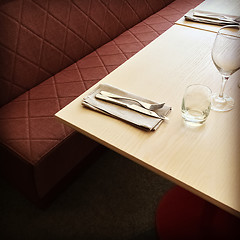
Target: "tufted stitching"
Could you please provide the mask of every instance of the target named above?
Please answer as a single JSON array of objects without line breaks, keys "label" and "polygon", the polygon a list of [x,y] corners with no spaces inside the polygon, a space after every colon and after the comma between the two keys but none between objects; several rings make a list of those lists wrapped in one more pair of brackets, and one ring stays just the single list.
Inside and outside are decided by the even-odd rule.
[{"label": "tufted stitching", "polygon": [[[174,24],[173,20],[175,16],[182,16],[184,11],[197,5],[197,0],[191,5],[191,1],[183,0],[177,0],[173,3],[134,26],[117,37],[65,69],[44,81],[37,86],[26,92],[0,109],[0,141],[15,151],[26,160],[34,164],[38,163],[40,159],[52,149],[60,142],[68,136],[73,133],[73,130],[57,122],[54,118],[54,113],[58,111],[86,90],[128,59],[167,29]],[[68,11],[66,30],[69,26],[70,14],[72,10],[73,4]],[[185,4],[185,8],[178,4],[182,2]],[[65,38],[63,50],[66,48],[66,38]],[[89,12],[92,5],[88,5]],[[87,27],[84,34],[86,37],[87,31]],[[50,1],[47,1],[46,9]],[[45,40],[41,40],[43,45]]]},{"label": "tufted stitching", "polygon": [[[26,11],[34,9],[38,13],[43,15],[43,25],[40,30],[33,29],[24,18],[15,16],[15,15],[4,10],[4,6],[0,8],[0,14],[11,19],[14,23],[18,25],[19,31],[27,31],[29,35],[37,41],[41,40],[39,48],[39,55],[40,57],[37,62],[33,62],[32,57],[22,55],[17,49],[19,49],[19,41],[17,41],[16,49],[12,49],[12,48],[1,43],[0,44],[4,49],[10,51],[15,55],[13,60],[15,69],[11,73],[12,77],[7,77],[3,76],[1,77],[7,85],[11,86],[11,92],[7,96],[5,91],[5,97],[1,94],[0,104],[5,103],[20,94],[38,84],[45,79],[49,77],[65,67],[73,63],[78,59],[89,53],[104,43],[110,40],[122,31],[128,28],[123,21],[125,13],[122,10],[125,5],[131,8],[133,15],[136,16],[137,22],[139,22],[141,18],[129,1],[119,1],[121,10],[119,17],[110,9],[108,8],[112,1],[108,1],[104,2],[103,0],[95,1],[90,1],[89,0],[87,14],[75,3],[78,1],[66,1],[69,15],[67,21],[65,22],[50,11],[49,5],[57,1],[48,1],[44,2],[25,0],[16,0],[12,3],[19,3],[20,8],[19,15],[23,10]],[[105,30],[105,26],[108,24],[106,20],[103,23],[103,27],[94,19],[88,14],[93,7],[93,3],[97,3],[104,7],[105,15],[105,20],[107,15],[112,16],[118,24],[115,36]],[[72,28],[69,23],[70,12],[73,8],[73,5],[77,11],[85,16],[86,20],[86,30],[82,36]],[[46,36],[46,31],[51,21],[62,30],[64,36],[63,45],[61,48],[55,41],[50,41]],[[79,53],[75,56],[74,56],[66,50],[67,38],[71,33],[79,41],[84,42],[85,47],[82,49],[78,49]],[[19,84],[18,77],[23,78],[21,70],[27,66],[35,77],[35,81],[22,84]],[[87,36],[90,23],[96,27],[99,31],[102,39],[94,43],[90,42]],[[47,48],[52,50],[50,51],[55,51],[59,56],[52,60],[50,64],[54,67],[48,68],[43,57],[49,51],[45,50]],[[150,6],[146,0],[142,1],[137,1],[136,5],[145,4],[146,8]],[[16,68],[16,58],[21,62],[20,72]],[[147,14],[151,14],[154,12],[150,12]]]}]

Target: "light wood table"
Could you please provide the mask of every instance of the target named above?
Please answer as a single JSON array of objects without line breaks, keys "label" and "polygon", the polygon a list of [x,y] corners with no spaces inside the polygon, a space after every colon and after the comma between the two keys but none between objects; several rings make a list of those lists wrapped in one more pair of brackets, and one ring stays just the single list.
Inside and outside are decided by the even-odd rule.
[{"label": "light wood table", "polygon": [[164,101],[168,105],[174,107],[169,116],[170,120],[162,124],[156,132],[146,132],[121,121],[85,108],[81,104],[82,98],[91,92],[95,86],[87,91],[57,113],[56,117],[64,123],[100,143],[188,190],[227,211],[239,217],[240,213],[240,126],[240,90],[237,85],[239,76],[238,71],[231,77],[226,87],[226,91],[237,101],[233,110],[225,113],[211,112],[205,125],[198,128],[191,128],[184,125],[181,115],[181,102],[184,91],[187,86],[194,83],[199,83],[207,85],[214,91],[220,91],[221,77],[211,60],[211,49],[216,33],[175,25],[102,80],[101,83],[107,83],[144,97],[160,102]]},{"label": "light wood table", "polygon": [[[218,13],[224,15],[240,16],[240,0],[206,0],[199,5],[195,8],[196,10],[213,12]],[[221,26],[208,24],[201,23],[190,21],[186,21],[184,17],[182,17],[175,23],[177,24],[189,27],[197,28],[200,29],[215,32],[217,32]]]}]

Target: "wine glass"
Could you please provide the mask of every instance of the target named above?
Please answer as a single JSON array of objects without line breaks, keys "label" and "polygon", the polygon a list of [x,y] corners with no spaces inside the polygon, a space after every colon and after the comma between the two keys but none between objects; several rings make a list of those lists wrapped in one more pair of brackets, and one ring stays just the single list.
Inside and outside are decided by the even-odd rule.
[{"label": "wine glass", "polygon": [[213,94],[212,99],[212,104],[211,108],[216,111],[228,111],[232,109],[234,104],[234,101],[232,97],[228,96],[224,93],[225,86],[230,76],[235,72],[240,69],[240,25],[228,25],[220,28],[215,39],[214,44],[212,50],[212,59],[216,67],[222,76],[222,82],[220,92],[219,94]]}]

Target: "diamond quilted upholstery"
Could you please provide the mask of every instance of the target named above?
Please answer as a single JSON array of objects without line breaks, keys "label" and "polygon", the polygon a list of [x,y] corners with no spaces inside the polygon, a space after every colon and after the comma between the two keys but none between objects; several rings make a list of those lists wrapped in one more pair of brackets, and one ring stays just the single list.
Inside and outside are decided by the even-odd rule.
[{"label": "diamond quilted upholstery", "polygon": [[126,30],[165,6],[174,0],[114,0],[47,0],[43,1],[35,0],[12,0],[12,1],[0,1],[0,24],[1,28],[0,47],[0,106],[6,103],[68,66],[114,38]]},{"label": "diamond quilted upholstery", "polygon": [[[23,184],[30,184],[31,180],[35,182],[37,195],[42,197],[68,172],[84,157],[88,155],[97,145],[92,141],[81,135],[73,133],[73,130],[56,121],[54,114],[82,93],[120,65],[169,28],[190,9],[199,4],[202,0],[176,0],[163,9],[160,9],[170,1],[146,0],[142,1],[130,0],[62,1],[35,1],[24,0],[20,1],[10,1],[8,5],[1,4],[0,17],[5,22],[8,29],[6,36],[0,38],[1,59],[0,70],[1,77],[0,90],[4,89],[4,93],[1,92],[1,103],[8,101],[13,97],[20,95],[0,108],[0,141],[8,155],[9,150],[15,153],[18,159],[25,164],[24,172],[33,172],[30,180],[22,178]],[[27,45],[34,44],[33,52],[28,50]],[[161,10],[145,19],[149,15],[157,8]],[[6,162],[1,162],[0,168],[4,169]],[[68,147],[74,148],[70,157]],[[26,10],[32,14],[25,14]],[[71,139],[75,138],[75,144]]]}]

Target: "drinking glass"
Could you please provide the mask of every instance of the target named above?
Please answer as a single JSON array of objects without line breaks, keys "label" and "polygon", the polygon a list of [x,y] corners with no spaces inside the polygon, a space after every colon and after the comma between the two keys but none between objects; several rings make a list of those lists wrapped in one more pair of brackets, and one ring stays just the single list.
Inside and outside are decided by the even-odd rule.
[{"label": "drinking glass", "polygon": [[240,25],[228,25],[220,28],[217,34],[212,50],[212,59],[216,67],[222,76],[222,82],[220,92],[219,94],[213,94],[212,99],[212,109],[216,111],[228,111],[232,109],[234,104],[233,98],[229,96],[224,93],[225,86],[230,76],[235,72],[240,69]]},{"label": "drinking glass", "polygon": [[185,123],[190,126],[201,126],[206,120],[210,112],[211,106],[211,95],[212,93],[210,89],[206,86],[199,84],[194,84],[189,86],[188,86],[185,91],[182,102],[182,116],[184,120]]}]

